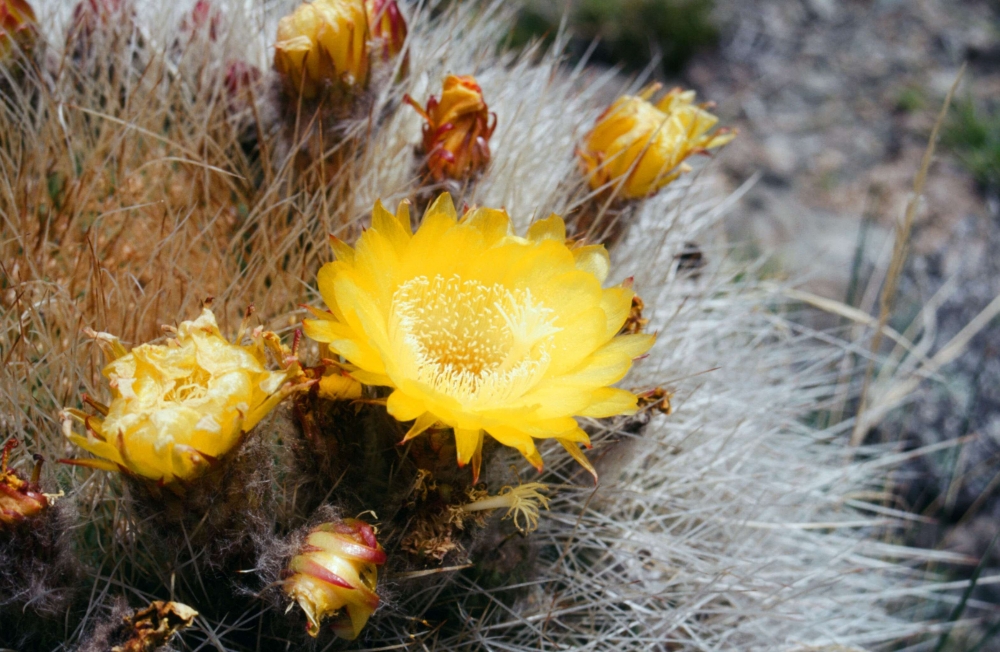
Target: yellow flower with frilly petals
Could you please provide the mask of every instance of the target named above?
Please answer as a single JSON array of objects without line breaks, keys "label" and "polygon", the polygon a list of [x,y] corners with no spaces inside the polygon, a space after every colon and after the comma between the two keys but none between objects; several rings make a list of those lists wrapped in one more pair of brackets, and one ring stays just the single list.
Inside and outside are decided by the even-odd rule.
[{"label": "yellow flower with frilly petals", "polygon": [[[166,345],[143,344],[127,351],[117,338],[107,333],[92,333],[112,361],[103,370],[114,396],[108,407],[84,397],[103,417],[99,418],[74,409],[64,411],[86,427],[86,437],[72,432],[70,418],[63,422],[68,439],[99,458],[68,460],[72,464],[128,473],[167,485],[197,478],[216,460],[232,450],[248,432],[286,396],[299,387],[293,384],[302,378],[302,370],[275,334],[255,328],[250,345],[240,345],[245,329],[245,322],[234,345],[222,337],[213,313],[206,307],[196,320],[182,322]],[[270,350],[286,367],[280,371],[268,371],[266,350]]]},{"label": "yellow flower with frilly petals", "polygon": [[309,98],[317,97],[324,85],[331,84],[348,89],[366,86],[369,67],[368,37],[369,31],[364,0],[315,0],[314,2],[301,4],[292,14],[281,19],[278,26],[274,63],[275,69],[285,77],[286,84],[291,94]]},{"label": "yellow flower with frilly petals", "polygon": [[655,337],[641,334],[617,336],[630,311],[633,292],[626,287],[601,288],[610,268],[608,254],[601,245],[567,247],[564,221],[555,214],[532,225],[524,239],[513,234],[509,217],[503,210],[479,208],[458,219],[450,195],[442,194],[428,210],[419,231],[411,233],[407,203],[402,204],[396,217],[376,203],[371,224],[353,248],[333,239],[336,261],[323,266],[318,275],[319,290],[331,312],[313,311],[319,319],[305,321],[305,334],[328,345],[355,367],[350,373],[362,383],[395,388],[387,401],[388,412],[401,421],[416,420],[405,437],[407,441],[439,422],[454,428],[459,466],[472,462],[474,478],[478,475],[484,431],[503,444],[515,448],[539,469],[543,463],[532,439],[555,438],[593,473],[577,444],[590,441],[573,417],[606,417],[634,412],[638,398],[626,390],[608,387],[625,376],[634,358],[648,351]]},{"label": "yellow flower with frilly petals", "polygon": [[18,48],[24,51],[31,51],[37,38],[37,28],[36,17],[31,6],[24,0],[0,0],[0,61],[8,61]]},{"label": "yellow flower with frilly petals", "polygon": [[718,118],[706,110],[710,105],[694,105],[695,92],[674,88],[654,104],[648,101],[661,87],[653,83],[637,96],[621,96],[599,117],[596,125],[586,138],[585,143],[578,153],[591,188],[596,190],[613,183],[612,189],[625,199],[638,199],[654,193],[692,169],[683,161],[695,153],[706,153],[731,141],[737,135],[735,130],[721,129],[708,133],[718,123]]},{"label": "yellow flower with frilly petals", "polygon": [[386,556],[370,525],[356,519],[345,519],[341,522],[321,524],[310,532],[298,554],[292,558],[284,584],[285,593],[298,603],[308,618],[307,632],[314,637],[318,635],[321,622],[326,618],[340,612],[333,624],[333,630],[341,638],[355,640],[381,601],[375,590],[377,583],[377,566],[385,563]]}]

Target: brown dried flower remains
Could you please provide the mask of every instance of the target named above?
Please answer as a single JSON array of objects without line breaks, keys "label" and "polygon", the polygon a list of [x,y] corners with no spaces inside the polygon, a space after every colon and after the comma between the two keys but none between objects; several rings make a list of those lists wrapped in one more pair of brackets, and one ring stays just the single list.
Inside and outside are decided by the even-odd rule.
[{"label": "brown dried flower remains", "polygon": [[174,634],[192,624],[199,612],[184,604],[176,602],[154,601],[148,607],[139,610],[124,618],[124,627],[130,637],[125,643],[111,647],[111,652],[152,652],[165,645]]}]

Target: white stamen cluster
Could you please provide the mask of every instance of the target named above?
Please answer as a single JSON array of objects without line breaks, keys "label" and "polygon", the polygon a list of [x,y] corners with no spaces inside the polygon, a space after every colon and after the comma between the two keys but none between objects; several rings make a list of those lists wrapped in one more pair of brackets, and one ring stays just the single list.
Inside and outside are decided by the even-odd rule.
[{"label": "white stamen cluster", "polygon": [[389,334],[416,366],[416,379],[447,395],[469,404],[489,403],[525,392],[547,368],[550,358],[548,349],[553,336],[559,329],[553,325],[553,311],[534,300],[529,290],[511,290],[501,284],[485,285],[476,280],[464,280],[455,274],[448,278],[438,275],[431,279],[421,275],[403,283],[394,293]]}]

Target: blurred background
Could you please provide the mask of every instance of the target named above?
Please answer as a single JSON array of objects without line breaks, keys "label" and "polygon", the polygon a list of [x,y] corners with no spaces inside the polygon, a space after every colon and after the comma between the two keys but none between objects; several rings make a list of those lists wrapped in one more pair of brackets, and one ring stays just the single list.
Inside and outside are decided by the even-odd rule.
[{"label": "blurred background", "polygon": [[[895,224],[902,220],[934,121],[963,63],[968,65],[946,121],[909,242],[910,250],[889,325],[902,333],[921,333],[930,353],[939,350],[1000,293],[1000,1],[988,0],[528,0],[512,33],[512,45],[522,47],[538,40],[552,42],[563,26],[569,35],[569,64],[584,60],[640,82],[646,79],[695,88],[701,98],[716,102],[721,124],[738,127],[741,135],[718,155],[716,167],[729,191],[749,187],[727,219],[726,232],[737,256],[774,252],[763,273],[779,278],[804,279],[804,289],[878,315],[878,296],[892,254]],[[975,579],[977,586],[964,603],[956,593],[955,610],[937,617],[958,619],[974,615],[984,620],[941,642],[941,650],[1000,649],[1000,561],[1000,380],[1000,327],[995,320],[971,340],[963,354],[917,392],[909,404],[868,436],[867,444],[886,444],[906,451],[947,441],[955,444],[933,453],[914,457],[899,475],[876,481],[897,508],[915,514],[901,541],[967,553],[968,566],[938,568],[944,579]],[[833,333],[850,338],[850,326],[832,321]]]}]

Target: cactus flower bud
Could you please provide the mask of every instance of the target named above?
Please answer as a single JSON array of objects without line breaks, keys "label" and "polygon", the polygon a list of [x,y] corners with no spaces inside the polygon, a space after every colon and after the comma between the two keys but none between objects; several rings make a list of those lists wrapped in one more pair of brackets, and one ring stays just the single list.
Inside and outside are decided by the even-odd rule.
[{"label": "cactus flower bud", "polygon": [[591,188],[596,190],[612,184],[623,184],[615,191],[623,198],[636,199],[651,195],[691,169],[684,161],[694,153],[706,153],[731,141],[736,135],[735,130],[721,129],[709,134],[719,119],[707,110],[711,104],[694,105],[695,92],[674,88],[654,104],[648,101],[660,88],[660,84],[651,84],[637,96],[621,96],[599,118],[594,128],[586,137],[584,146],[577,152]]},{"label": "cactus flower bud", "polygon": [[209,0],[197,0],[193,8],[183,19],[180,26],[181,32],[192,35],[206,34],[210,41],[216,41],[221,29],[223,17],[221,11]]},{"label": "cactus flower bud", "polygon": [[38,34],[36,18],[32,8],[26,0],[0,0],[0,62],[7,62],[19,50],[28,52],[33,49]]},{"label": "cactus flower bud", "polygon": [[496,115],[490,113],[481,89],[474,77],[449,75],[445,80],[440,102],[433,96],[428,100],[426,108],[421,108],[409,95],[404,98],[427,122],[423,127],[423,151],[426,156],[426,167],[435,180],[468,178],[484,169],[490,161],[489,140],[496,126]]},{"label": "cactus flower bud", "polygon": [[279,23],[275,48],[274,68],[284,77],[290,95],[310,99],[316,97],[326,85],[340,86],[343,91],[364,87],[367,83],[369,64],[368,41],[369,31],[364,0],[316,0],[298,6],[292,14],[284,17]]},{"label": "cactus flower bud", "polygon": [[10,451],[18,445],[18,440],[10,439],[4,446],[0,458],[0,526],[11,526],[19,523],[42,512],[49,504],[47,497],[41,493],[38,483],[42,460],[38,457],[30,481],[26,481],[15,471],[8,469],[8,464]]},{"label": "cactus flower bud", "polygon": [[249,92],[262,79],[262,74],[259,68],[242,60],[230,60],[226,66],[226,72],[223,83],[227,97],[230,101],[240,103],[247,101]]},{"label": "cactus flower bud", "polygon": [[[96,417],[72,408],[64,412],[86,427],[85,437],[72,432],[70,418],[63,423],[69,439],[98,458],[66,461],[74,464],[128,473],[166,485],[196,478],[240,443],[243,437],[285,397],[302,385],[294,384],[304,377],[297,361],[274,334],[255,328],[247,345],[240,344],[246,329],[246,319],[234,344],[222,337],[213,314],[207,306],[196,320],[182,322],[165,345],[144,344],[127,351],[116,337],[106,333],[91,333],[103,347],[111,362],[102,370],[111,387],[112,401],[107,407],[85,396],[84,400],[102,416]],[[266,349],[283,362],[282,370],[268,371]]]},{"label": "cactus flower bud", "polygon": [[326,618],[337,614],[331,626],[339,637],[349,640],[355,639],[379,604],[380,598],[375,592],[377,581],[377,567],[386,562],[386,556],[370,525],[356,519],[345,519],[341,522],[321,524],[310,532],[298,554],[290,561],[284,583],[284,592],[302,608],[308,619],[307,632],[314,637],[318,635],[321,622]]},{"label": "cactus flower bud", "polygon": [[[402,51],[408,31],[406,22],[395,0],[365,0],[368,22],[372,38],[381,44],[380,55],[383,61],[389,61]],[[403,62],[404,71],[407,66],[407,62]]]}]

